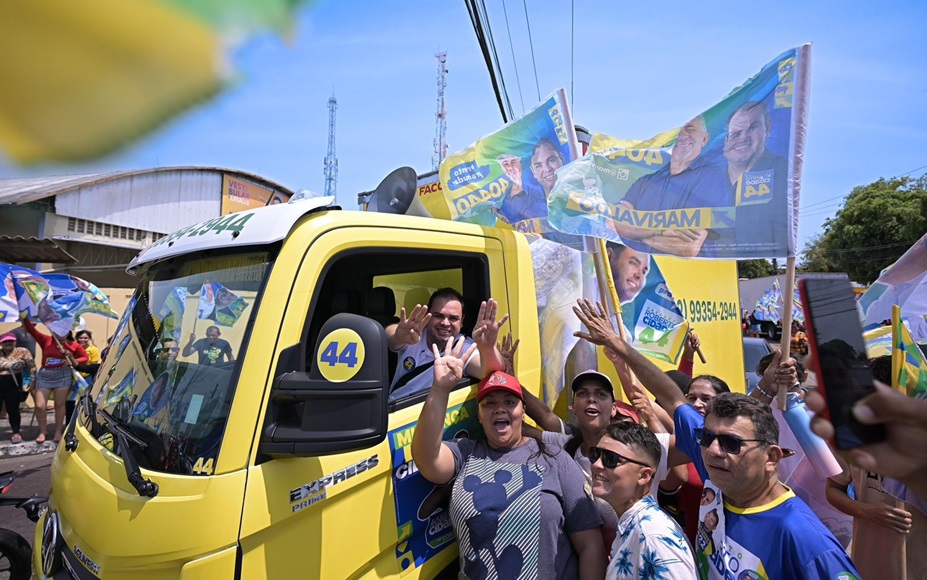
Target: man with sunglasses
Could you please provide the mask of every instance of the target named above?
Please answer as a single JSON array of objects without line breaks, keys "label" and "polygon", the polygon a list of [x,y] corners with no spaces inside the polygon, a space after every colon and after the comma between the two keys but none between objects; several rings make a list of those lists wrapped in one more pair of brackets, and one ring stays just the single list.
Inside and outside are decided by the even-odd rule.
[{"label": "man with sunglasses", "polygon": [[593,468],[593,495],[608,502],[618,515],[617,534],[610,551],[610,561],[606,571],[606,580],[622,577],[642,578],[651,577],[688,580],[695,577],[695,567],[691,548],[681,528],[667,513],[660,509],[651,491],[652,480],[661,457],[661,447],[655,435],[637,423],[623,422],[611,424],[596,445],[590,448],[589,457]]},{"label": "man with sunglasses", "polygon": [[[430,389],[432,382],[432,373],[427,371],[435,364],[431,346],[436,346],[442,352],[448,341],[455,341],[460,337],[464,319],[464,297],[453,288],[441,288],[431,295],[427,307],[418,303],[407,318],[405,308],[401,309],[400,321],[386,327],[387,344],[391,351],[398,352],[397,367],[391,388],[390,402]],[[497,304],[494,299],[482,303],[472,334],[473,338],[465,338],[464,350],[475,343],[478,350],[465,362],[465,374],[478,379],[484,378],[493,372],[504,369],[504,362],[496,346],[499,329],[509,318],[508,313],[496,322]]]},{"label": "man with sunglasses", "polygon": [[[778,445],[779,428],[768,405],[740,393],[722,393],[711,400],[704,417],[690,405],[670,378],[618,336],[601,306],[582,299],[573,310],[589,331],[575,333],[578,337],[609,348],[621,357],[674,420],[676,432],[676,447],[693,461],[707,488],[715,493],[715,499],[700,507],[700,529],[696,541],[696,560],[700,578],[735,578],[740,577],[850,580],[860,578],[856,568],[840,544],[800,498],[778,480],[778,466],[784,452]],[[711,531],[705,528],[706,516],[713,511],[717,519]]]}]

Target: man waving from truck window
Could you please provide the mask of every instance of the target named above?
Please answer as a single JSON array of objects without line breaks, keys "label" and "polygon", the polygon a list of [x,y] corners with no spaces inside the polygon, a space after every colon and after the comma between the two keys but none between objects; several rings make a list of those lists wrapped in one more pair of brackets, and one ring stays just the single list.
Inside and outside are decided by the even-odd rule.
[{"label": "man waving from truck window", "polygon": [[[427,371],[434,365],[433,344],[442,352],[448,340],[455,340],[460,336],[465,314],[463,295],[451,288],[442,288],[432,293],[427,306],[416,305],[408,317],[402,307],[400,321],[385,328],[390,350],[398,353],[398,363],[389,400],[394,401],[428,389],[432,382],[432,373]],[[465,373],[473,378],[481,379],[495,371],[503,370],[504,362],[496,346],[499,330],[509,317],[508,313],[496,322],[498,303],[491,298],[482,303],[472,334],[473,339],[467,338],[464,350],[474,342],[478,348],[466,362]]]}]

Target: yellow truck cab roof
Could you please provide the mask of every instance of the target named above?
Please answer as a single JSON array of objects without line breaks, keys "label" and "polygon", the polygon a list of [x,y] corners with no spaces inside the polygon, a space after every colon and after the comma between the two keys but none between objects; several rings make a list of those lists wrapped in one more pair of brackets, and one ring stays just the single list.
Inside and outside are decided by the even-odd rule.
[{"label": "yellow truck cab roof", "polygon": [[297,221],[306,214],[323,208],[334,207],[335,198],[331,196],[295,199],[283,204],[278,204],[224,215],[182,228],[158,240],[138,254],[127,267],[128,273],[134,273],[141,265],[158,260],[191,252],[235,246],[268,244],[284,239]]}]

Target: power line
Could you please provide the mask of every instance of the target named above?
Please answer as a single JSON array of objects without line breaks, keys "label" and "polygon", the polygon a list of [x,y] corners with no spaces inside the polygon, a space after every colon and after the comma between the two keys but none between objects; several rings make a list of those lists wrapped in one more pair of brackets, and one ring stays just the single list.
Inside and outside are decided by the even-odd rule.
[{"label": "power line", "polygon": [[571,0],[571,66],[570,75],[571,79],[570,88],[570,106],[575,112],[574,81],[574,64],[575,42],[575,0]]},{"label": "power line", "polygon": [[538,103],[541,100],[539,86],[536,63],[532,37],[530,25],[530,21],[528,15],[526,0],[523,0],[523,3],[526,20],[529,39],[529,44],[530,48],[536,86]]},{"label": "power line", "polygon": [[508,38],[510,45],[510,49],[512,56],[513,64],[515,72],[518,91],[522,112],[524,115],[525,109],[518,70],[517,63],[517,58],[516,60],[507,14],[507,9],[505,4],[505,0],[502,2]]},{"label": "power line", "polygon": [[495,96],[504,122],[508,122],[513,116],[510,102],[507,94],[501,69],[498,65],[498,58],[491,35],[491,29],[484,30],[483,20],[488,20],[485,14],[485,5],[482,0],[465,0],[468,11],[475,34],[488,71]]}]

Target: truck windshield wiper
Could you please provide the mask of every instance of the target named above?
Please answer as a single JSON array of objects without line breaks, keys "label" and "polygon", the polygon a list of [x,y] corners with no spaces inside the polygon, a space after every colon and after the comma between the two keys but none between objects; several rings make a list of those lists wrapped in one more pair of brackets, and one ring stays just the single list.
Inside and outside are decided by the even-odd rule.
[{"label": "truck windshield wiper", "polygon": [[[88,389],[81,397],[78,401],[80,407],[87,418],[88,418],[90,431],[92,436],[97,437],[100,426],[96,419],[96,406]],[[77,438],[74,434],[78,420],[79,413],[75,412],[72,416],[71,420],[68,424],[66,432],[64,436],[65,448],[67,451],[72,452],[76,450],[79,442]]]},{"label": "truck windshield wiper", "polygon": [[103,417],[106,427],[116,440],[115,451],[123,459],[127,478],[141,496],[153,497],[157,496],[159,489],[157,483],[143,477],[132,453],[129,445],[130,441],[143,450],[147,448],[148,444],[134,434],[115,417],[104,409],[97,409],[98,413]]}]

